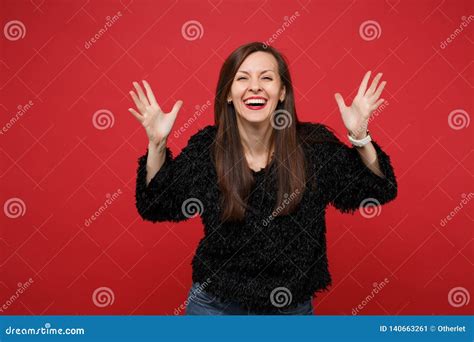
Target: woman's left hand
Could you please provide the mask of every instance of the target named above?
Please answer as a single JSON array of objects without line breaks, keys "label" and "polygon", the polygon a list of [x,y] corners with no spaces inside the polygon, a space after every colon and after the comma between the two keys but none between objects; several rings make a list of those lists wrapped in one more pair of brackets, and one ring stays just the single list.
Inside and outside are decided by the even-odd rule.
[{"label": "woman's left hand", "polygon": [[347,107],[340,93],[335,93],[335,98],[339,108],[343,122],[349,133],[356,139],[363,139],[366,135],[368,123],[371,113],[379,107],[385,100],[379,98],[386,83],[384,80],[377,88],[378,83],[382,76],[380,72],[373,80],[371,86],[367,89],[368,82],[370,77],[371,71],[368,71],[365,75],[360,86],[357,94],[350,107]]}]

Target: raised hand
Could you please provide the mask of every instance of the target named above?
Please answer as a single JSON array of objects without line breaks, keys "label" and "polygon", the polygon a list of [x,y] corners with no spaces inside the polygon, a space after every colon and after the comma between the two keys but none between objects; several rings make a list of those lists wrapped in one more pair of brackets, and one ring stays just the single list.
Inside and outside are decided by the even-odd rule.
[{"label": "raised hand", "polygon": [[345,126],[350,134],[356,139],[362,139],[365,137],[369,119],[372,112],[378,108],[384,101],[384,99],[379,99],[383,89],[386,85],[386,81],[384,81],[376,88],[382,76],[382,73],[377,74],[373,80],[371,86],[367,89],[368,82],[372,71],[369,71],[365,74],[357,94],[350,107],[347,107],[340,93],[335,93],[335,99],[337,103]]},{"label": "raised hand", "polygon": [[132,108],[128,109],[143,126],[145,129],[150,143],[156,146],[165,142],[172,128],[178,113],[184,101],[179,100],[175,103],[170,113],[164,113],[157,102],[150,86],[147,81],[142,81],[146,91],[146,96],[138,82],[133,82],[137,94],[133,91],[129,92],[139,112]]}]

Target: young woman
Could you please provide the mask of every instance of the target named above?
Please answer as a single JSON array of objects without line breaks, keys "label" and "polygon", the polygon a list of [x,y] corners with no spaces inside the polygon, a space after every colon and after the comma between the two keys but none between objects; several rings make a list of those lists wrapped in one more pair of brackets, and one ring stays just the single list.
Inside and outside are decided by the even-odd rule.
[{"label": "young woman", "polygon": [[164,113],[157,102],[149,84],[143,80],[144,91],[136,81],[130,94],[138,110],[128,109],[144,127],[148,137],[148,149],[138,160],[136,191],[136,206],[142,218],[153,222],[185,220],[196,215],[201,215],[205,234],[198,247],[192,262],[193,284],[188,295],[187,314],[227,315],[232,314],[312,314],[312,301],[318,291],[326,290],[331,283],[326,254],[325,208],[330,204],[342,212],[353,212],[363,205],[385,204],[397,197],[397,183],[389,157],[370,136],[367,127],[370,115],[385,100],[379,99],[386,82],[379,83],[382,74],[378,74],[369,86],[370,71],[365,74],[353,103],[347,108],[339,92],[335,96],[352,147],[347,147],[324,124],[299,121],[296,113],[294,93],[288,66],[283,56],[274,48],[255,42],[238,47],[225,61],[220,72],[214,104],[215,124],[199,129],[175,159],[166,143],[183,101],[177,101],[170,113]]}]

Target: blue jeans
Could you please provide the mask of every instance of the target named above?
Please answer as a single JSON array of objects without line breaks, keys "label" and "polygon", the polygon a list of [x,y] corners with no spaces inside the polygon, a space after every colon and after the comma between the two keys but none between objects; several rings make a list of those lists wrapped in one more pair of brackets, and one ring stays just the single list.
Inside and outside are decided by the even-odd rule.
[{"label": "blue jeans", "polygon": [[[259,315],[259,313],[253,312],[248,309],[242,307],[237,303],[233,302],[229,303],[220,302],[216,297],[200,288],[200,284],[196,282],[192,286],[189,292],[186,309],[186,315]],[[295,308],[283,308],[279,309],[277,315],[313,315],[313,310],[312,301],[311,299],[301,304],[300,304]]]}]

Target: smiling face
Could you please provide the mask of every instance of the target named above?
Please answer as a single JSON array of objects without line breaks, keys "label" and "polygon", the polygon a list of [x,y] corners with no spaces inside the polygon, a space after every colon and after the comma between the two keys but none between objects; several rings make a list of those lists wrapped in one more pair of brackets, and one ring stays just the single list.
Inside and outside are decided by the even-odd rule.
[{"label": "smiling face", "polygon": [[266,52],[259,51],[251,54],[246,58],[240,66],[233,80],[228,100],[232,100],[234,106],[237,114],[242,119],[255,123],[262,122],[270,119],[271,115],[276,109],[279,100],[283,101],[285,97],[285,88],[282,84],[278,69],[277,61],[274,56]]}]

